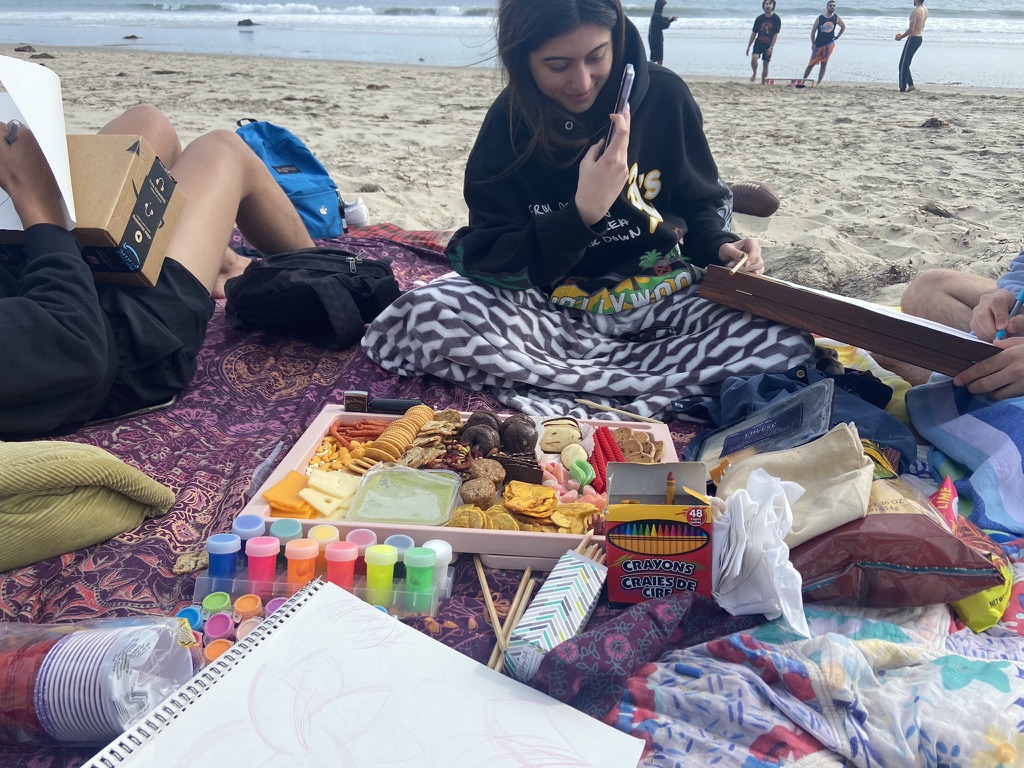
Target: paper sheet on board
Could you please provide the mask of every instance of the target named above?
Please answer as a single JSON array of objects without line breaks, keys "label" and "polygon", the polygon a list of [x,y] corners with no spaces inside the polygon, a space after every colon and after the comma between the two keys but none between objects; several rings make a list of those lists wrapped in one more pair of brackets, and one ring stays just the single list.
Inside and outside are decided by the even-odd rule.
[{"label": "paper sheet on board", "polygon": [[[61,193],[66,228],[73,229],[76,221],[59,76],[46,67],[10,57],[0,56],[0,83],[4,90],[0,95],[0,117],[5,123],[15,118],[31,129],[53,172]],[[20,230],[24,229],[6,191],[0,189],[0,230]]]}]

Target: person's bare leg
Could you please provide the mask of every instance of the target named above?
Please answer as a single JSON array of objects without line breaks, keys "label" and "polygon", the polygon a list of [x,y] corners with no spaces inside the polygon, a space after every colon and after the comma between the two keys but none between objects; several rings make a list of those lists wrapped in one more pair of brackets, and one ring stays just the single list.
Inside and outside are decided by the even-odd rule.
[{"label": "person's bare leg", "polygon": [[767,84],[769,69],[769,61],[765,60],[762,66],[762,84]]},{"label": "person's bare leg", "polygon": [[198,138],[186,147],[174,168],[174,175],[185,198],[185,208],[168,244],[167,256],[182,264],[217,298],[223,295],[223,282],[229,277],[242,271],[249,261],[227,248],[236,221],[248,241],[261,252],[269,254],[312,247],[312,240],[292,204],[261,161],[233,131],[218,130]]},{"label": "person's bare leg", "polygon": [[826,71],[827,62],[821,62],[818,75],[817,82],[819,84],[821,83]]},{"label": "person's bare leg", "polygon": [[99,134],[130,135],[142,135],[169,171],[181,156],[182,148],[180,140],[174,128],[164,113],[156,107],[146,104],[140,104],[130,108],[100,129]]},{"label": "person's bare leg", "polygon": [[901,308],[906,313],[969,332],[973,311],[983,294],[996,289],[994,280],[970,273],[945,269],[931,269],[919,273],[906,288],[901,299]]},{"label": "person's bare leg", "polygon": [[757,71],[757,65],[758,57],[755,55],[751,57],[751,62],[752,74],[750,78],[750,82],[755,82]]},{"label": "person's bare leg", "polygon": [[809,64],[806,69],[804,74],[803,79],[808,79],[812,70],[814,66],[813,64]]},{"label": "person's bare leg", "polygon": [[[973,311],[983,293],[993,290],[996,284],[993,280],[969,273],[945,269],[930,269],[918,274],[906,288],[901,299],[901,308],[904,313],[923,318],[964,331],[969,331]],[[878,362],[913,385],[924,384],[930,377],[932,371],[876,354],[874,355]]]}]

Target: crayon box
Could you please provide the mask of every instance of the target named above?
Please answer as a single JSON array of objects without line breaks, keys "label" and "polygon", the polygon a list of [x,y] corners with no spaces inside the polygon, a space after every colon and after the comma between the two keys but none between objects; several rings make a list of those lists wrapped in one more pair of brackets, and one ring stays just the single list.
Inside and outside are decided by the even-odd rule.
[{"label": "crayon box", "polygon": [[[646,599],[666,596],[683,591],[692,591],[711,598],[712,528],[710,501],[704,494],[691,489],[706,487],[706,467],[701,462],[676,462],[658,464],[612,463],[608,464],[608,505],[605,512],[608,600],[614,604],[634,604]],[[668,482],[670,472],[675,484]]]}]

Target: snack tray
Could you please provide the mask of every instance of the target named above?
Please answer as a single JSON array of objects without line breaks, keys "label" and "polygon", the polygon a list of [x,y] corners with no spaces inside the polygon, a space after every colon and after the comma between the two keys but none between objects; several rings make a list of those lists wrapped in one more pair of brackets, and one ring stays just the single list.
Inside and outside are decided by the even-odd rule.
[{"label": "snack tray", "polygon": [[[479,554],[484,565],[494,568],[550,570],[561,555],[577,546],[582,539],[582,535],[396,524],[379,524],[319,518],[304,519],[297,518],[305,531],[317,524],[332,524],[340,529],[342,538],[353,528],[367,528],[375,532],[379,541],[395,533],[403,533],[412,537],[418,546],[431,539],[440,538],[450,543],[454,552]],[[332,404],[324,407],[269,476],[251,500],[238,513],[260,515],[269,525],[282,517],[271,515],[269,504],[261,495],[292,470],[304,473],[331,425],[338,419],[349,422],[370,418],[394,421],[401,415],[347,412],[341,404]],[[677,462],[678,457],[667,425],[642,422],[595,420],[579,420],[592,426],[623,427],[645,431],[654,439],[664,442],[663,462]],[[472,414],[463,412],[463,421]],[[603,537],[594,537],[594,541],[603,541]]]}]

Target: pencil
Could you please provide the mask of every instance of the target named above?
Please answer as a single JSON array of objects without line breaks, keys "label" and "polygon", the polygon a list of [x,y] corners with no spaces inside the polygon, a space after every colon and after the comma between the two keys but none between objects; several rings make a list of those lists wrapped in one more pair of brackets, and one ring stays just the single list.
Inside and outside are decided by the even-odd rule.
[{"label": "pencil", "polygon": [[479,555],[474,555],[474,561],[484,600],[495,634],[499,648],[504,652],[507,648],[507,643],[505,639],[502,635],[501,623],[497,615],[497,612],[492,599],[490,590]]},{"label": "pencil", "polygon": [[630,420],[657,424],[663,423],[662,421],[598,403],[587,399],[575,399],[575,403],[599,410],[615,413],[629,418]]},{"label": "pencil", "polygon": [[[536,580],[530,579],[514,613],[510,613],[506,623],[508,626],[508,637],[509,637],[525,611],[528,605],[536,584]],[[506,654],[501,652],[493,669],[498,672],[502,672],[504,666]]]},{"label": "pencil", "polygon": [[742,257],[737,262],[730,270],[729,275],[735,275],[740,269],[748,260],[748,256],[745,252]]},{"label": "pencil", "polygon": [[[514,616],[518,609],[532,574],[532,566],[526,566],[514,597],[507,612],[505,621],[499,630],[505,642],[506,648],[512,632]],[[487,663],[488,668],[494,669],[503,652],[497,640]]]}]

